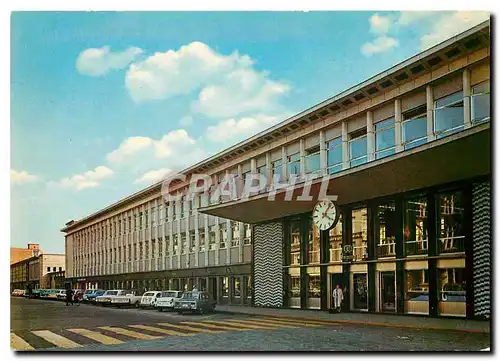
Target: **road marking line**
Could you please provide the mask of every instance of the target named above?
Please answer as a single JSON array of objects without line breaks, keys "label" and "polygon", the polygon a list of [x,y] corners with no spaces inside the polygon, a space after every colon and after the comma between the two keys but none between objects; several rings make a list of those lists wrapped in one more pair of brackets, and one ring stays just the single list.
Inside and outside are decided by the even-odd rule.
[{"label": "road marking line", "polygon": [[66,330],[83,336],[98,342],[106,345],[110,345],[123,344],[124,342],[118,339],[102,334],[98,332],[85,329],[68,329]]},{"label": "road marking line", "polygon": [[313,324],[322,325],[320,326],[327,325],[335,325],[336,323],[335,321],[331,321],[311,320],[303,320],[292,318],[279,317],[271,316],[267,316],[264,318],[272,320],[278,320],[289,322],[305,322]]},{"label": "road marking line", "polygon": [[277,319],[262,318],[258,318],[254,320],[256,320],[263,321],[271,323],[290,325],[290,324],[302,327],[321,327],[325,325],[321,324],[318,324],[312,323],[308,321],[301,322],[293,320],[287,321],[281,321]]},{"label": "road marking line", "polygon": [[192,327],[169,323],[158,323],[159,325],[173,328],[177,328],[189,331],[198,332],[210,333],[212,334],[219,333],[222,331],[216,331],[205,329]]},{"label": "road marking line", "polygon": [[11,333],[11,349],[13,349],[17,351],[34,350],[34,347],[33,347],[23,339],[15,334],[16,333]]},{"label": "road marking line", "polygon": [[180,323],[187,324],[191,324],[191,325],[207,327],[217,329],[231,331],[246,331],[250,330],[248,328],[244,329],[237,328],[233,327],[224,326],[212,324],[207,321],[199,322],[194,322],[184,321]]},{"label": "road marking line", "polygon": [[39,331],[30,331],[34,334],[42,338],[58,347],[67,348],[72,348],[81,347],[83,346],[65,337],[59,335],[47,330],[41,330]]},{"label": "road marking line", "polygon": [[236,326],[244,327],[252,329],[262,329],[275,330],[279,328],[275,327],[269,326],[264,326],[250,325],[242,323],[237,320],[220,321],[212,320],[211,322],[223,324],[223,325]]},{"label": "road marking line", "polygon": [[196,334],[190,333],[182,333],[177,331],[169,330],[161,328],[151,326],[139,325],[129,325],[129,327],[137,328],[156,332],[166,334],[172,336],[193,336]]},{"label": "road marking line", "polygon": [[266,322],[265,320],[263,321],[256,319],[253,319],[249,320],[243,320],[237,321],[241,323],[246,323],[264,326],[270,327],[287,328],[299,328],[296,326],[287,325],[283,324],[273,325],[270,321]]},{"label": "road marking line", "polygon": [[141,333],[134,331],[129,330],[118,327],[115,327],[103,326],[98,328],[119,334],[124,335],[138,339],[145,340],[151,340],[163,338],[160,336],[154,336]]}]

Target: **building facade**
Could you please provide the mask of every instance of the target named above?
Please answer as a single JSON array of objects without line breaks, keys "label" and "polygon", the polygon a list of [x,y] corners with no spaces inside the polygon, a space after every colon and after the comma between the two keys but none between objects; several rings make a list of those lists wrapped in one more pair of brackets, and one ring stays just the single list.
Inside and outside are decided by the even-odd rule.
[{"label": "building facade", "polygon": [[[282,307],[326,310],[332,306],[332,290],[338,284],[345,293],[344,310],[477,318],[489,317],[491,272],[490,167],[490,22],[485,22],[343,92],[184,171],[185,179],[170,184],[170,190],[183,197],[180,202],[166,202],[161,196],[161,184],[156,184],[86,218],[65,225],[67,274],[73,281],[101,287],[178,288],[195,283],[213,293],[219,302],[248,303],[261,307]],[[312,221],[312,212],[325,179],[329,196],[335,194],[339,220],[334,229],[319,231]],[[204,193],[191,199],[186,197],[190,176],[208,172],[214,185]],[[242,185],[257,173],[266,176],[266,187],[247,196]],[[287,191],[276,186],[294,183],[289,201]],[[228,183],[231,196],[220,195]],[[296,197],[308,193],[311,199]]]},{"label": "building facade", "polygon": [[43,289],[50,288],[50,278],[46,275],[52,272],[63,272],[65,269],[65,254],[42,254],[40,255],[25,259],[11,265],[11,291],[15,289],[25,289],[29,287],[32,289]]},{"label": "building facade", "polygon": [[39,244],[28,244],[26,248],[11,247],[10,252],[10,259],[11,259],[10,263],[12,264],[17,263],[25,259],[30,258],[36,256],[42,252],[40,249]]}]

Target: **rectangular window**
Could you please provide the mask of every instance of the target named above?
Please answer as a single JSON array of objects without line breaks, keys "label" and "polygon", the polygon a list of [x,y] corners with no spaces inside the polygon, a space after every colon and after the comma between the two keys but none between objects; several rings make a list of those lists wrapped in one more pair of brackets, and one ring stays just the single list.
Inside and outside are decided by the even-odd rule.
[{"label": "rectangular window", "polygon": [[363,208],[359,209],[352,209],[352,233],[353,255],[355,261],[363,260],[367,259],[367,208]]},{"label": "rectangular window", "polygon": [[320,171],[321,170],[320,161],[320,146],[318,145],[305,150],[305,173],[315,173]]},{"label": "rectangular window", "polygon": [[320,283],[321,283],[319,274],[308,274],[307,278],[308,282],[307,295],[307,309],[320,309],[321,307],[320,302],[321,304],[321,290]]},{"label": "rectangular window", "polygon": [[343,167],[343,161],[342,140],[341,136],[331,140],[326,143],[327,153],[327,170],[329,174],[332,174],[341,171]]},{"label": "rectangular window", "polygon": [[59,267],[59,272],[63,271],[62,270],[62,267]]},{"label": "rectangular window", "polygon": [[252,229],[250,224],[245,224],[244,226],[245,230],[244,237],[244,245],[250,245],[251,243]]},{"label": "rectangular window", "polygon": [[131,257],[132,253],[132,249],[131,245],[128,245],[128,261],[131,261],[132,259]]},{"label": "rectangular window", "polygon": [[150,227],[149,220],[149,211],[147,210],[145,210],[145,228],[149,228]]},{"label": "rectangular window", "polygon": [[47,272],[50,272],[50,267],[47,267]]},{"label": "rectangular window", "polygon": [[151,210],[151,221],[152,227],[156,226],[157,214],[157,209],[156,207],[152,207]]},{"label": "rectangular window", "polygon": [[165,255],[166,257],[170,256],[170,239],[167,235],[167,237],[165,237]]},{"label": "rectangular window", "polygon": [[155,257],[156,244],[156,240],[151,240],[151,259],[154,259]]},{"label": "rectangular window", "polygon": [[173,220],[176,220],[177,218],[177,213],[178,215],[177,208],[177,203],[175,200],[172,205],[172,214]]},{"label": "rectangular window", "polygon": [[395,127],[394,118],[390,118],[377,123],[374,125],[375,133],[375,158],[380,159],[384,157],[389,156],[395,153]]},{"label": "rectangular window", "polygon": [[472,88],[471,105],[471,119],[473,124],[481,123],[490,120],[490,83],[491,82],[487,81],[476,85]]},{"label": "rectangular window", "polygon": [[439,314],[442,316],[453,316],[466,317],[466,273],[464,268],[447,268],[445,269],[438,269],[439,305]]},{"label": "rectangular window", "polygon": [[427,141],[427,107],[425,104],[407,111],[402,114],[402,142],[405,150],[413,148],[426,143]]},{"label": "rectangular window", "polygon": [[289,176],[294,175],[300,176],[300,153],[297,153],[292,155],[287,156],[287,166],[288,174]]},{"label": "rectangular window", "polygon": [[235,247],[239,246],[240,240],[240,234],[239,223],[237,222],[231,222],[231,233],[232,237],[231,242],[231,247]]},{"label": "rectangular window", "polygon": [[240,278],[238,277],[232,277],[232,281],[233,297],[236,298],[241,298],[241,285]]},{"label": "rectangular window", "polygon": [[178,235],[176,234],[174,235],[173,236],[173,255],[178,255],[179,253],[179,248]]},{"label": "rectangular window", "polygon": [[319,229],[311,220],[310,222],[309,237],[307,250],[308,254],[308,264],[316,264],[320,263],[320,234]]},{"label": "rectangular window", "polygon": [[277,183],[281,182],[282,178],[282,162],[281,160],[277,160],[273,162],[272,163],[272,172],[273,180],[276,179],[275,183]]},{"label": "rectangular window", "polygon": [[341,214],[337,223],[335,227],[329,230],[329,252],[330,262],[342,262],[342,224],[343,222]]},{"label": "rectangular window", "polygon": [[204,250],[205,252],[205,231],[203,230],[199,230],[199,250],[203,252]]},{"label": "rectangular window", "polygon": [[405,296],[405,313],[412,314],[429,314],[429,290],[428,273],[427,269],[420,269],[418,270],[410,270],[406,271]]},{"label": "rectangular window", "polygon": [[300,239],[301,241],[300,232],[300,220],[292,220],[290,223],[290,265],[300,265]]},{"label": "rectangular window", "polygon": [[353,167],[363,164],[367,162],[367,143],[366,128],[360,130],[350,134],[349,147],[350,162],[350,166]]},{"label": "rectangular window", "polygon": [[186,234],[187,233],[181,233],[181,254],[185,254],[188,253],[189,248],[188,247],[188,240]]},{"label": "rectangular window", "polygon": [[143,228],[143,214],[141,211],[139,214],[139,229],[142,230]]},{"label": "rectangular window", "polygon": [[229,295],[229,281],[228,277],[223,277],[221,278],[222,282],[222,286],[221,284],[222,292],[222,296],[224,297],[228,297]]},{"label": "rectangular window", "polygon": [[227,244],[227,231],[225,223],[220,229],[220,239],[219,248],[222,249],[226,248]]},{"label": "rectangular window", "polygon": [[201,201],[201,207],[207,207],[209,203],[208,200],[208,193],[205,192],[200,195]]},{"label": "rectangular window", "polygon": [[417,197],[410,199],[404,201],[404,228],[403,233],[405,254],[408,256],[411,255],[428,254],[428,233],[427,226],[428,228],[427,199],[424,197]]},{"label": "rectangular window", "polygon": [[452,193],[446,193],[439,196],[438,204],[439,208],[438,217],[438,224],[440,253],[447,253],[464,252],[464,239],[465,241],[464,225],[465,221],[464,216],[464,202],[462,192],[454,192]]},{"label": "rectangular window", "polygon": [[216,245],[216,235],[215,226],[213,226],[210,228],[209,235],[209,250],[214,250]]},{"label": "rectangular window", "polygon": [[163,256],[163,243],[161,238],[159,238],[158,241],[158,258],[160,258],[160,260]]},{"label": "rectangular window", "polygon": [[434,130],[437,138],[441,138],[457,132],[463,129],[464,125],[464,115],[463,92],[460,91],[442,98],[435,101],[434,124]]},{"label": "rectangular window", "polygon": [[377,213],[375,219],[376,224],[375,225],[376,228],[375,233],[377,249],[377,257],[379,258],[396,256],[396,239],[397,227],[398,227],[395,207],[395,203],[392,201],[388,203],[377,206]]},{"label": "rectangular window", "polygon": [[56,267],[53,267],[53,272],[57,271],[56,270]]},{"label": "rectangular window", "polygon": [[196,241],[195,236],[196,238],[194,230],[193,232],[190,232],[190,253],[194,253],[195,251],[195,249]]}]

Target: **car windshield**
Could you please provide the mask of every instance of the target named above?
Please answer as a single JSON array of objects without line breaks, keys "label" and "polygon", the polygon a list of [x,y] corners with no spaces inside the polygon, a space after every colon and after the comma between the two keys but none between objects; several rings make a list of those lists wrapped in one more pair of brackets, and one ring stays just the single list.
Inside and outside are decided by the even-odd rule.
[{"label": "car windshield", "polygon": [[187,292],[182,295],[182,299],[197,299],[198,297],[198,293],[196,292]]},{"label": "car windshield", "polygon": [[163,292],[161,295],[161,297],[177,297],[177,292],[173,291],[169,291],[167,292]]},{"label": "car windshield", "polygon": [[86,289],[85,294],[90,294],[94,292],[94,290],[87,290]]},{"label": "car windshield", "polygon": [[105,295],[117,295],[118,293],[118,291],[107,291],[106,290]]},{"label": "car windshield", "polygon": [[96,291],[96,295],[103,295],[105,292],[106,291]]}]

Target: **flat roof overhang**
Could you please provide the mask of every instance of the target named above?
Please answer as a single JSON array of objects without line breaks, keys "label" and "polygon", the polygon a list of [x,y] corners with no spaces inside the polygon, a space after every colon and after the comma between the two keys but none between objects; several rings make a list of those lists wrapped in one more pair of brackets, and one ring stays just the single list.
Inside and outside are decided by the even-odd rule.
[{"label": "flat roof overhang", "polygon": [[[371,199],[414,190],[491,174],[491,137],[490,124],[487,123],[406,151],[350,169],[332,175],[329,181],[327,195],[338,195],[337,204],[341,205],[365,201]],[[285,200],[286,190],[278,190],[274,201],[268,200],[268,192],[253,195],[244,200],[240,199],[206,207],[200,208],[198,212],[233,220],[253,224],[311,211],[316,203],[320,188],[321,178],[313,181],[310,191],[313,201],[297,201],[296,197],[303,193],[304,183],[297,183],[291,202]]]}]

